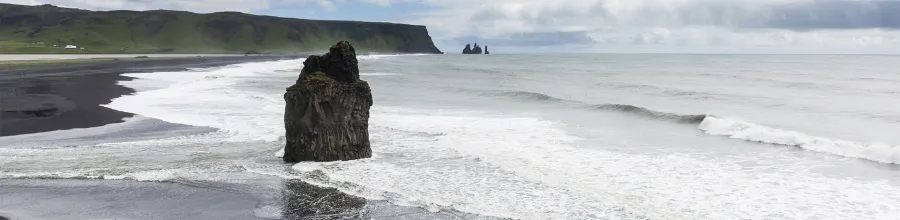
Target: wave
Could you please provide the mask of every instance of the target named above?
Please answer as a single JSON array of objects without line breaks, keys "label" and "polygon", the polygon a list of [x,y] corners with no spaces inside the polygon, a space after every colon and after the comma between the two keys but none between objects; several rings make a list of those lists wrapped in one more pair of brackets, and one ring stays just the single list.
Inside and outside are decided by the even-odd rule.
[{"label": "wave", "polygon": [[518,91],[489,91],[482,93],[491,96],[502,96],[509,97],[526,100],[535,101],[566,101],[566,100],[553,97],[549,95],[541,93],[536,92]]},{"label": "wave", "polygon": [[863,159],[877,162],[893,164],[900,164],[900,147],[882,143],[865,143],[821,137],[805,134],[801,132],[779,129],[744,121],[719,117],[705,114],[683,115],[657,111],[642,107],[632,105],[614,104],[594,105],[592,109],[623,112],[640,116],[688,124],[695,124],[708,135],[723,136],[739,140],[795,147],[816,152],[824,153],[846,157]]},{"label": "wave", "polygon": [[859,158],[878,162],[894,164],[900,164],[900,146],[891,146],[887,144],[879,143],[866,144],[843,140],[839,140],[805,134],[800,132],[778,129],[738,120],[713,117],[706,117],[700,124],[698,128],[710,135],[726,136],[735,139],[756,142],[788,146],[797,147],[807,150],[853,158]]},{"label": "wave", "polygon": [[[900,199],[896,192],[884,182],[870,182],[828,177],[807,171],[807,167],[786,167],[784,173],[749,169],[735,164],[729,159],[701,160],[687,154],[670,154],[663,157],[575,147],[580,138],[568,134],[553,122],[534,117],[495,117],[458,113],[410,113],[404,109],[398,110],[382,108],[372,111],[372,148],[382,156],[364,160],[294,164],[291,169],[303,180],[320,186],[336,188],[346,193],[374,200],[383,200],[400,205],[419,207],[432,211],[453,210],[498,218],[525,219],[699,219],[715,216],[721,219],[763,219],[773,216],[785,216],[796,212],[797,207],[810,207],[804,213],[813,218],[866,219],[885,212],[878,209],[894,210],[894,206],[871,206],[871,204],[885,204]],[[417,137],[414,132],[446,135],[430,138]],[[750,212],[730,212],[742,207],[759,207]],[[861,212],[833,212],[843,207],[850,207]],[[691,205],[698,201],[734,201],[730,202],[711,202],[707,205]],[[742,199],[735,201],[732,195],[741,195]],[[853,197],[831,196],[836,193]]]},{"label": "wave", "polygon": [[682,97],[699,100],[725,100],[729,97],[734,97],[738,95],[730,94],[722,94],[696,91],[684,90],[673,88],[642,84],[636,84],[624,82],[604,82],[596,84],[597,86],[610,87],[616,89],[636,90],[640,92],[648,92],[658,94],[664,96]]},{"label": "wave", "polygon": [[639,116],[660,119],[682,123],[694,124],[698,124],[702,122],[708,116],[704,114],[692,115],[683,115],[671,113],[661,112],[642,107],[632,105],[618,104],[602,104],[592,106],[593,109],[598,110],[616,111],[621,112],[632,114]]},{"label": "wave", "polygon": [[[705,114],[691,115],[683,115],[672,113],[661,112],[638,106],[623,104],[601,104],[597,105],[590,105],[589,108],[593,110],[597,110],[621,112],[650,118],[659,119],[681,123],[694,124],[698,124],[703,121],[706,116]],[[540,101],[569,102],[583,104],[581,102],[557,98],[543,93],[520,91],[494,91],[485,93],[491,96],[500,96],[516,98],[531,101]]]},{"label": "wave", "polygon": [[795,147],[816,152],[824,153],[846,157],[863,159],[878,162],[892,164],[900,164],[900,147],[882,143],[865,143],[821,137],[805,134],[801,132],[779,129],[744,121],[719,117],[705,114],[683,115],[657,111],[642,107],[632,105],[614,104],[594,105],[592,109],[622,112],[662,120],[697,125],[697,128],[709,135],[724,136],[734,139],[746,141]]},{"label": "wave", "polygon": [[[696,125],[708,135],[727,136],[731,138],[747,141],[781,145],[801,148],[807,150],[853,158],[857,158],[892,164],[900,164],[900,146],[893,146],[881,143],[872,143],[868,144],[813,136],[799,132],[773,128],[739,120],[722,118],[706,114],[680,114],[658,111],[639,106],[624,104],[601,104],[589,106],[591,110],[611,111],[625,113],[637,116],[671,122]],[[567,101],[541,93],[518,91],[504,91],[492,94],[538,101]]]}]

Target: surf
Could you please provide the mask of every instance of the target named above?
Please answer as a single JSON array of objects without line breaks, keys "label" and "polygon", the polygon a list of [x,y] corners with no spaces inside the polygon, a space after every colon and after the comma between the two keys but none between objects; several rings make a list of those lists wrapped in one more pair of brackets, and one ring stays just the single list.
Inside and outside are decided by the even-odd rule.
[{"label": "surf", "polygon": [[708,135],[715,136],[723,136],[737,140],[779,145],[789,147],[794,147],[815,152],[890,164],[900,164],[900,146],[895,146],[885,143],[866,143],[816,136],[796,131],[785,130],[731,118],[714,116],[709,114],[679,114],[655,110],[640,106],[625,104],[601,104],[591,105],[582,102],[557,98],[544,93],[521,91],[486,91],[482,94],[490,96],[508,97],[526,101],[549,102],[565,102],[577,104],[577,108],[584,108],[595,111],[617,112],[632,116],[659,121],[685,124],[694,126]]}]

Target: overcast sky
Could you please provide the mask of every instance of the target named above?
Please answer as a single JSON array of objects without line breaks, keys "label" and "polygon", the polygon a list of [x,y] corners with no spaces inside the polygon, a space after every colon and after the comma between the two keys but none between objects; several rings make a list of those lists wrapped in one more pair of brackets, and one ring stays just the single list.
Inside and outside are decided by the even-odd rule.
[{"label": "overcast sky", "polygon": [[667,53],[900,53],[900,0],[0,0],[0,2],[24,4],[52,4],[62,6],[101,10],[120,9],[169,9],[199,12],[233,11],[289,17],[321,19],[341,19],[397,22],[426,25],[439,48],[448,52],[458,52],[467,41],[490,45],[495,52],[644,52]]}]

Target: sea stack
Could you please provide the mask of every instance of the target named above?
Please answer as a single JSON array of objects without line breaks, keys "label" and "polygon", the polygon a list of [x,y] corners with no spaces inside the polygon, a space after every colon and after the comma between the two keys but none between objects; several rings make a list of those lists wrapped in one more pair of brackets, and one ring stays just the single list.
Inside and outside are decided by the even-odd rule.
[{"label": "sea stack", "polygon": [[[483,52],[482,48],[476,42],[473,47],[471,44],[466,44],[465,48],[464,48],[462,53],[465,54],[482,54]],[[485,49],[486,51],[486,46]]]},{"label": "sea stack", "polygon": [[472,49],[470,44],[466,44],[465,48],[464,48],[462,53],[465,54],[472,54]]},{"label": "sea stack", "polygon": [[369,110],[373,103],[371,90],[367,82],[360,79],[355,50],[349,42],[341,41],[330,48],[328,53],[321,56],[312,55],[305,60],[299,78],[293,86],[288,87],[284,97],[286,102],[285,113],[286,144],[283,158],[285,162],[314,161],[319,162],[362,159],[371,157],[372,151],[370,147],[368,128]]},{"label": "sea stack", "polygon": [[475,43],[472,50],[472,54],[482,54],[483,52],[481,47],[476,43]]}]

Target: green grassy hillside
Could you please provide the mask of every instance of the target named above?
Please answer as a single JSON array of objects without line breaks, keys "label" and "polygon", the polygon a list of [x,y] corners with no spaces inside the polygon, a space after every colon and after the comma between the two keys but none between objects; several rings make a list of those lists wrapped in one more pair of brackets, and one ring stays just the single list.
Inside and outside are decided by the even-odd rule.
[{"label": "green grassy hillside", "polygon": [[[91,11],[58,7],[49,5],[31,6],[0,4],[0,53],[241,53],[252,51],[267,53],[292,53],[324,51],[339,40],[350,40],[360,52],[437,53],[441,53],[434,45],[424,26],[369,22],[308,20],[262,16],[233,12],[202,14],[188,12],[159,10],[153,11]],[[63,49],[67,45],[76,45],[79,49]]]}]

